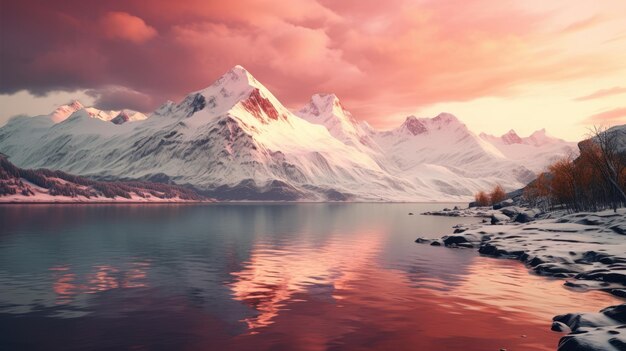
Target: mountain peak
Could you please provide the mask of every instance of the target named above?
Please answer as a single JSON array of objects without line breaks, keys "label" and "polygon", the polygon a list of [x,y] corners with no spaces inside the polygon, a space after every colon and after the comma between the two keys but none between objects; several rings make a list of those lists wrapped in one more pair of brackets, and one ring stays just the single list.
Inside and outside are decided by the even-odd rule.
[{"label": "mountain peak", "polygon": [[444,112],[442,112],[432,119],[435,121],[437,121],[447,123],[460,122],[458,118],[454,115],[450,113]]},{"label": "mountain peak", "polygon": [[[248,106],[243,108],[252,108],[251,106],[261,102],[269,108],[269,104],[273,105],[275,110],[282,114],[285,109],[266,87],[258,81],[242,66],[236,65],[220,77],[211,85],[201,90],[188,94],[186,98],[175,108],[178,117],[183,117],[188,118],[200,111],[205,111],[205,118],[207,113],[210,116],[220,116],[227,112],[239,104],[248,101]],[[167,105],[163,112],[167,113]],[[254,113],[258,112],[255,106]]]},{"label": "mountain peak", "polygon": [[351,119],[350,113],[344,109],[341,103],[336,95],[331,93],[319,93],[312,95],[309,103],[299,111],[303,114],[309,114],[315,116],[328,115],[330,114],[338,116],[346,115]]},{"label": "mountain peak", "polygon": [[77,111],[83,109],[84,107],[78,100],[74,100],[69,103],[58,107],[49,115],[53,122],[57,123],[61,122],[66,119],[72,114]]},{"label": "mountain peak", "polygon": [[254,79],[254,78],[250,73],[250,72],[240,65],[236,65],[230,69],[227,73],[228,74],[232,74],[241,77],[250,78]]},{"label": "mountain peak", "polygon": [[535,146],[541,146],[557,142],[563,142],[563,140],[550,136],[547,132],[545,128],[536,131],[532,133],[529,137],[525,138],[527,142]]},{"label": "mountain peak", "polygon": [[84,106],[79,100],[73,100],[67,105],[70,107],[76,110],[78,110],[85,107]]},{"label": "mountain peak", "polygon": [[412,134],[412,135],[416,135],[421,134],[427,132],[427,128],[426,127],[419,119],[412,115],[407,117],[406,116],[405,122],[400,126],[401,130],[406,130]]},{"label": "mountain peak", "polygon": [[200,91],[199,93],[211,92],[216,89],[221,89],[224,91],[235,91],[252,90],[249,88],[254,88],[265,89],[265,87],[259,82],[241,65],[236,65],[222,75],[210,86]]},{"label": "mountain peak", "polygon": [[543,128],[538,130],[537,130],[530,135],[530,137],[534,137],[532,136],[539,137],[545,137],[547,136],[547,132],[545,128]]},{"label": "mountain peak", "polygon": [[501,136],[502,141],[506,144],[510,145],[511,144],[519,144],[523,143],[523,141],[521,137],[512,129],[506,133]]},{"label": "mountain peak", "polygon": [[333,102],[333,103],[340,100],[338,98],[334,93],[317,93],[312,96],[312,100],[315,100],[329,102]]}]

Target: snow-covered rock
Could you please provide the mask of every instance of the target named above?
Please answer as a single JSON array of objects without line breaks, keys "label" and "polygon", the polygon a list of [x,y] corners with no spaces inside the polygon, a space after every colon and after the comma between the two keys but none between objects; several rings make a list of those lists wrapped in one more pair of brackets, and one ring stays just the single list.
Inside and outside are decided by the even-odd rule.
[{"label": "snow-covered rock", "polygon": [[[611,210],[594,213],[575,213],[571,214],[555,212],[534,217],[530,223],[510,223],[499,225],[478,224],[467,227],[457,227],[453,234],[442,237],[445,246],[456,248],[477,248],[481,254],[496,257],[517,259],[523,262],[537,274],[566,279],[564,285],[569,288],[579,290],[602,290],[619,297],[626,297],[626,238],[620,228],[626,225],[626,209],[622,208],[615,212]],[[626,349],[626,304],[604,308],[600,313],[572,313],[554,317],[552,330],[569,333],[560,340],[558,351],[621,351]],[[538,215],[537,210],[515,207],[506,207],[499,211],[500,215],[492,213],[493,217],[511,218],[503,213],[508,208],[510,215]],[[471,208],[466,212],[479,214],[479,209]],[[418,238],[417,243],[430,244],[432,240],[425,241]]]},{"label": "snow-covered rock", "polygon": [[[626,350],[626,304],[624,304],[605,308],[598,313],[571,313],[553,317],[554,322],[562,325],[566,325],[571,333],[563,337],[559,342],[558,351],[621,351]],[[569,331],[565,328],[563,331]]]}]

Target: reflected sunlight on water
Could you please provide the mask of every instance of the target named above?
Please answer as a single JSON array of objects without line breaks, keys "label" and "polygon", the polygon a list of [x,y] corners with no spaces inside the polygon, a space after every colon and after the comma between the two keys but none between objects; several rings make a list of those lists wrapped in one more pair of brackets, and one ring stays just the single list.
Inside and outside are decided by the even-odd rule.
[{"label": "reflected sunlight on water", "polygon": [[[244,262],[244,270],[231,273],[236,279],[230,286],[233,292],[233,298],[255,309],[259,315],[243,319],[251,330],[269,325],[294,294],[309,292],[309,290],[328,290],[335,291],[348,288],[353,278],[369,264],[373,263],[373,259],[380,249],[382,236],[381,232],[365,232],[357,239],[346,241],[332,240],[319,247],[297,245],[282,249],[276,249],[262,244],[252,249],[250,260]],[[340,296],[331,296],[336,300]]]},{"label": "reflected sunlight on water", "polygon": [[93,266],[92,272],[87,274],[81,279],[76,273],[72,273],[71,265],[66,265],[56,266],[49,268],[53,279],[52,289],[57,296],[56,303],[60,305],[71,303],[79,294],[92,294],[108,290],[122,288],[142,288],[147,287],[147,274],[150,264],[147,262],[131,262],[128,268],[123,270],[109,265],[99,265]]}]

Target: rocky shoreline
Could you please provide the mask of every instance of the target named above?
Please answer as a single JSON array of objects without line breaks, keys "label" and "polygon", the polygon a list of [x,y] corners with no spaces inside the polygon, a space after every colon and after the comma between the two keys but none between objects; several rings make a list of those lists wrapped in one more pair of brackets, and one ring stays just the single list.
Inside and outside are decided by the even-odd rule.
[{"label": "rocky shoreline", "polygon": [[[626,210],[576,213],[557,212],[545,213],[536,209],[514,206],[511,201],[492,207],[458,209],[448,209],[422,214],[461,217],[484,217],[483,223],[470,226],[455,226],[454,233],[437,240],[417,238],[417,243],[454,248],[472,248],[487,256],[520,260],[536,274],[564,279],[567,287],[579,290],[601,290],[626,299]],[[626,351],[626,304],[608,307],[597,313],[572,313],[554,317],[553,330],[570,333],[560,339],[558,351],[582,350],[587,351]]]}]

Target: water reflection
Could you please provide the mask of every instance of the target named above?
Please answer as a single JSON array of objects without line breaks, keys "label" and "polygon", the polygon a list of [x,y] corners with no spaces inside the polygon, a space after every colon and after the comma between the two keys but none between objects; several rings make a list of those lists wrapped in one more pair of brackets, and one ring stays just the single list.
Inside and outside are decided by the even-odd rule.
[{"label": "water reflection", "polygon": [[56,295],[56,304],[60,305],[71,303],[78,296],[82,294],[93,294],[113,289],[124,288],[143,288],[148,287],[147,282],[147,272],[150,267],[149,262],[130,262],[129,267],[121,268],[115,267],[111,265],[97,265],[92,267],[92,271],[82,276],[80,276],[73,272],[71,265],[66,265],[54,266],[49,269],[52,274],[52,289]]},{"label": "water reflection", "polygon": [[[380,231],[361,232],[358,239],[344,241],[332,240],[320,247],[313,247],[306,245],[283,248],[262,244],[253,248],[250,259],[244,263],[244,268],[240,271],[231,273],[236,279],[230,286],[235,300],[241,301],[259,313],[255,316],[243,319],[250,330],[270,325],[289,300],[294,301],[293,296],[300,293],[321,295],[326,294],[333,300],[341,299],[341,296],[335,296],[334,291],[348,288],[358,272],[372,263],[381,246],[382,236]],[[307,300],[297,299],[294,302],[302,302]]]},{"label": "water reflection", "polygon": [[427,204],[247,204],[196,206],[0,206],[0,349],[81,350],[85,349],[278,350],[380,349],[385,350],[552,350],[560,335],[548,331],[552,314],[576,310],[595,310],[616,302],[615,298],[596,292],[582,294],[564,289],[561,282],[528,275],[525,267],[517,262],[480,257],[473,250],[453,250],[414,244],[415,236],[435,237],[448,232],[453,224],[473,219],[412,216],[406,215],[453,205]]}]

